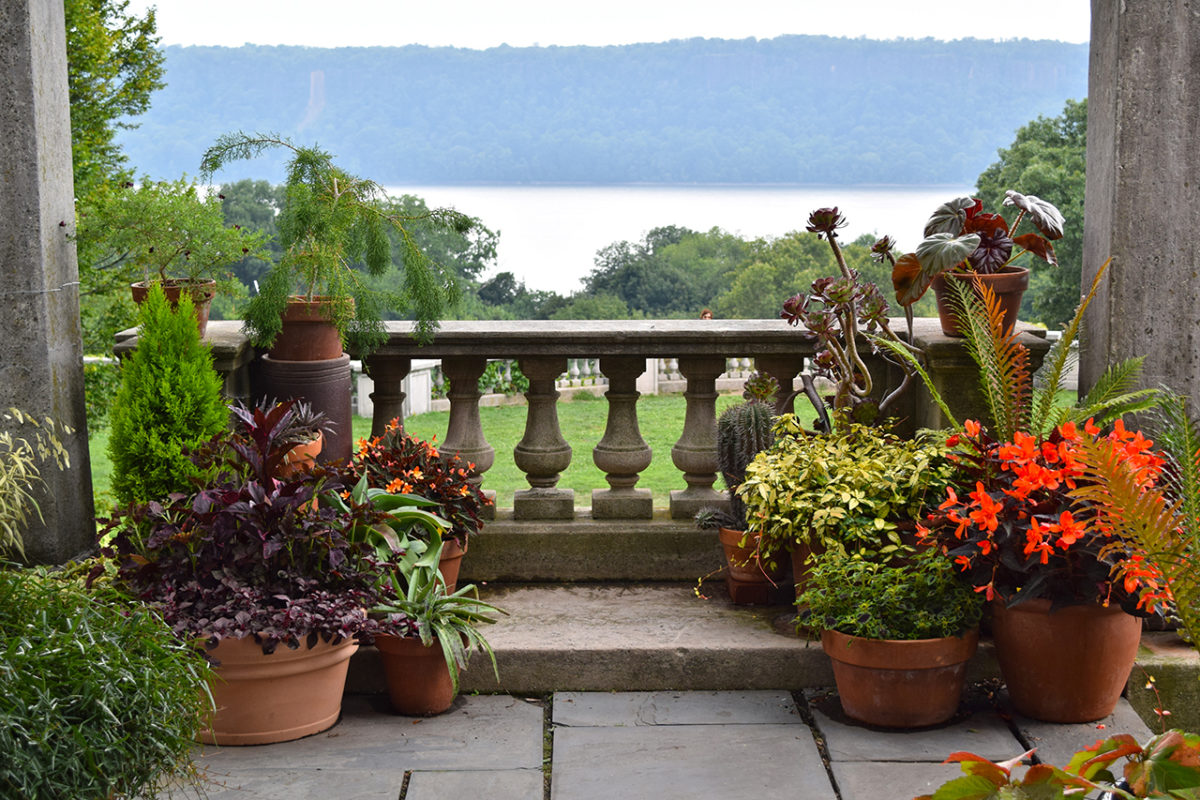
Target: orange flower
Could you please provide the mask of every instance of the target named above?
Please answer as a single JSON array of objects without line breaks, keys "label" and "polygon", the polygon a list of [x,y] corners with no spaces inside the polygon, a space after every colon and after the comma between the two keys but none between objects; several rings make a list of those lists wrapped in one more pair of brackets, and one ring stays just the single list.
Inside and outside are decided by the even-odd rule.
[{"label": "orange flower", "polygon": [[981,426],[978,421],[969,419],[964,421],[963,425],[964,429],[968,435],[973,438],[978,437],[981,431]]},{"label": "orange flower", "polygon": [[989,494],[985,491],[982,482],[976,481],[976,491],[970,493],[970,497],[978,506],[977,510],[970,512],[969,517],[977,526],[990,532],[994,532],[998,526],[998,513],[1003,509],[1002,505],[993,500]]},{"label": "orange flower", "polygon": [[1087,533],[1086,525],[1075,520],[1070,510],[1061,512],[1058,524],[1050,526],[1050,530],[1058,531],[1061,535],[1056,544],[1066,550]]}]

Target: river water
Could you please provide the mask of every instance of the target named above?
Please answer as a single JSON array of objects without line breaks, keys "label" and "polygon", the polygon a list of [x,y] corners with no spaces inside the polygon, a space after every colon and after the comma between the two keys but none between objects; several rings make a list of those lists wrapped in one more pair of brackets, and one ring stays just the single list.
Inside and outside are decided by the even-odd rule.
[{"label": "river water", "polygon": [[915,248],[929,214],[942,202],[971,193],[971,187],[953,186],[890,187],[886,186],[640,185],[595,186],[587,185],[501,185],[493,186],[387,186],[389,193],[419,195],[432,207],[450,206],[479,219],[489,228],[500,232],[496,272],[510,271],[531,290],[549,290],[565,295],[582,290],[582,280],[593,270],[595,252],[619,240],[638,241],[653,227],[673,225],[704,231],[717,227],[746,238],[775,237],[803,228],[809,212],[820,207],[836,205],[849,222],[841,238],[847,242],[864,233],[893,236],[904,249]]}]

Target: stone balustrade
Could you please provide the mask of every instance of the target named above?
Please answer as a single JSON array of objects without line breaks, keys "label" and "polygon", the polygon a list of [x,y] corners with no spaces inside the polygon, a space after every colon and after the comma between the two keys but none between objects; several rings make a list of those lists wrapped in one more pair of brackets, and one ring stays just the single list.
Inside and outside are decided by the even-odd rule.
[{"label": "stone balustrade", "polygon": [[[637,414],[638,382],[651,358],[677,365],[686,404],[685,420],[669,456],[680,473],[682,487],[670,493],[670,517],[688,519],[701,507],[722,503],[722,494],[716,490],[716,380],[733,363],[748,368],[747,358],[785,387],[775,399],[780,412],[793,410],[796,378],[813,352],[813,340],[780,320],[639,320],[635,321],[452,321],[443,323],[430,345],[419,345],[410,337],[408,323],[388,323],[390,341],[363,360],[375,383],[373,395],[373,433],[380,433],[389,420],[403,415],[403,381],[415,360],[439,358],[449,385],[450,415],[442,447],[475,464],[476,478],[487,489],[486,474],[497,456],[480,422],[478,381],[490,359],[514,359],[528,380],[526,432],[510,457],[527,478],[528,487],[515,491],[512,518],[519,520],[571,520],[576,514],[573,492],[557,488],[558,477],[578,454],[559,429],[557,410],[559,378],[586,363],[600,372],[586,377],[607,382],[607,420],[603,438],[592,447],[591,458],[605,474],[609,487],[592,493],[592,518],[647,520],[653,515],[649,490],[637,489],[638,476],[656,458],[640,433]],[[959,419],[983,415],[975,367],[962,341],[945,336],[934,319],[917,319],[913,341],[924,350],[930,377]],[[210,322],[208,338],[230,397],[246,398],[252,385],[253,351],[240,333],[238,321]],[[896,411],[907,428],[942,426],[940,412],[919,383]],[[1036,370],[1050,344],[1035,332],[1021,334]],[[118,353],[137,345],[134,330],[118,334]],[[875,357],[867,366],[880,374],[894,367]]]}]

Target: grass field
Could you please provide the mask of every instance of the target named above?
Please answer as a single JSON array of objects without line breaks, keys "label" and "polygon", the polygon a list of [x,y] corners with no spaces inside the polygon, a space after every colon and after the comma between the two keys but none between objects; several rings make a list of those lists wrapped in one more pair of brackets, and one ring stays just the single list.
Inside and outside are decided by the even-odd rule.
[{"label": "grass field", "polygon": [[[576,505],[590,506],[592,488],[608,488],[603,473],[592,462],[592,449],[603,436],[606,423],[607,401],[581,392],[573,401],[558,403],[558,415],[563,436],[573,449],[572,462],[559,481],[558,487],[576,491]],[[670,451],[681,435],[685,412],[685,401],[681,395],[647,396],[638,399],[639,430],[653,452],[652,464],[641,474],[638,487],[653,490],[655,507],[667,505],[670,490],[686,488],[682,474],[672,463]],[[497,503],[502,507],[511,506],[513,491],[529,487],[525,475],[513,464],[512,451],[524,434],[526,406],[481,407],[480,414],[484,435],[496,452],[495,464],[484,476],[484,487],[497,490]],[[107,455],[108,430],[97,432],[90,440],[92,474],[98,509],[106,509],[112,503],[109,494],[111,465]],[[431,412],[406,419],[405,428],[410,434],[440,442],[445,438],[449,412]],[[355,417],[353,427],[355,440],[369,435],[371,422],[368,418]],[[717,412],[741,400],[739,394],[718,397]]]}]

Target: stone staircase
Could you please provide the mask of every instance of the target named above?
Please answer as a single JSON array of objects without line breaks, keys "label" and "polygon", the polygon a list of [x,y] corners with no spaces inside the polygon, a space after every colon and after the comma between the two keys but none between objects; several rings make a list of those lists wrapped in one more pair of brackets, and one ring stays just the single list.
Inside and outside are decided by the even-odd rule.
[{"label": "stone staircase", "polygon": [[[511,509],[501,509],[469,547],[460,582],[476,582],[483,597],[509,613],[484,632],[495,651],[500,674],[498,683],[484,657],[476,657],[462,676],[463,692],[543,695],[558,691],[800,690],[833,685],[832,672],[820,645],[796,634],[791,623],[794,609],[787,603],[790,587],[780,587],[773,596],[777,605],[741,606],[731,603],[723,579],[723,560],[715,532],[698,530],[689,520],[672,520],[663,509],[647,521],[595,521],[581,508],[571,522],[514,521]],[[1195,650],[1172,633],[1148,632],[1127,688],[1127,697],[1144,719],[1156,729],[1154,709],[1158,702],[1146,678],[1151,674],[1166,706],[1172,709],[1171,725],[1200,730],[1200,663]],[[375,648],[362,648],[352,660],[347,690],[352,693],[385,693]],[[991,644],[985,637],[967,673],[972,681],[1000,677]],[[694,590],[704,575],[700,598]]]},{"label": "stone staircase", "polygon": [[[723,580],[723,560],[715,532],[698,530],[690,521],[670,520],[664,510],[648,521],[598,521],[581,512],[569,523],[515,521],[503,508],[471,543],[459,582],[476,582],[485,598],[510,614],[484,631],[496,654],[500,675],[499,684],[483,658],[477,658],[463,675],[463,691],[543,694],[555,691],[798,689],[832,685],[832,671],[820,645],[794,633],[788,585],[771,593],[777,604],[758,606],[733,605]],[[369,693],[385,691],[373,648],[362,648],[352,662],[349,691]],[[974,679],[997,675],[989,646],[984,646],[971,667]],[[706,576],[698,597],[695,590],[700,577]]]}]

